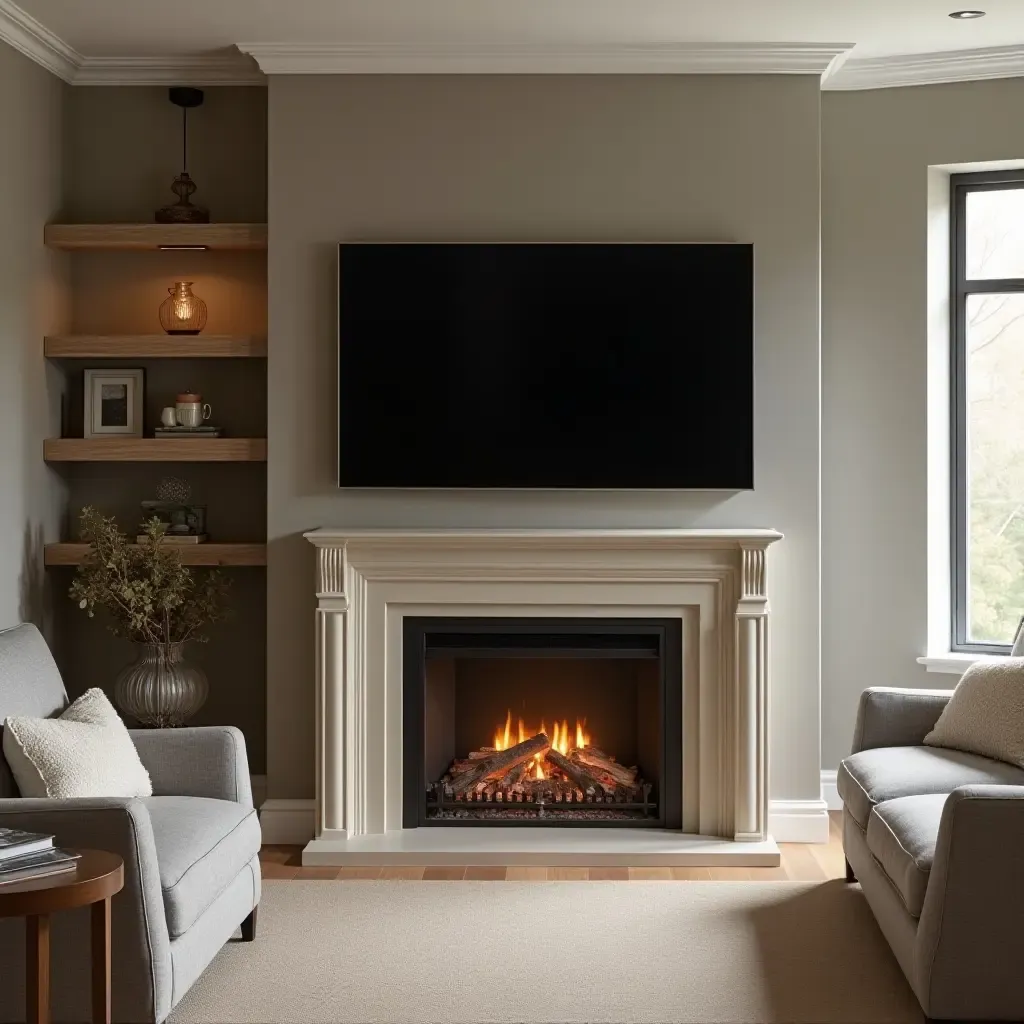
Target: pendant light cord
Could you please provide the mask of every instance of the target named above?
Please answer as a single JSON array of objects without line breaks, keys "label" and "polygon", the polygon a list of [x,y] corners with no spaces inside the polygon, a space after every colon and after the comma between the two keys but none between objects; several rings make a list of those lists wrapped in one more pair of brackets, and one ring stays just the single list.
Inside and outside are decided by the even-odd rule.
[{"label": "pendant light cord", "polygon": [[183,172],[187,174],[187,109],[189,108],[182,106],[183,114]]}]

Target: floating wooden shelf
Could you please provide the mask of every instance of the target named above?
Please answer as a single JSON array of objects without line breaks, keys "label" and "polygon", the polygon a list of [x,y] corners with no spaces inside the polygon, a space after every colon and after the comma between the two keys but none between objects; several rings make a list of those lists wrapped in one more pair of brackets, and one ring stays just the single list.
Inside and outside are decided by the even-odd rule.
[{"label": "floating wooden shelf", "polygon": [[52,462],[266,462],[267,443],[265,438],[113,438],[57,438],[44,440],[44,461]]},{"label": "floating wooden shelf", "polygon": [[156,335],[73,335],[49,336],[44,339],[44,356],[52,358],[262,358],[267,356],[267,338],[262,336],[206,335],[189,336],[160,334]]},{"label": "floating wooden shelf", "polygon": [[[265,544],[251,543],[201,543],[203,544],[175,546],[175,550],[180,553],[182,564],[192,566],[258,567],[267,565],[267,548]],[[91,546],[84,543],[52,543],[44,546],[44,564],[49,567],[80,565]]]},{"label": "floating wooden shelf", "polygon": [[265,250],[267,246],[267,224],[235,223],[187,224],[120,223],[116,224],[47,224],[44,229],[44,243],[51,248],[70,250],[108,250],[135,251],[182,247],[200,247],[212,250]]}]

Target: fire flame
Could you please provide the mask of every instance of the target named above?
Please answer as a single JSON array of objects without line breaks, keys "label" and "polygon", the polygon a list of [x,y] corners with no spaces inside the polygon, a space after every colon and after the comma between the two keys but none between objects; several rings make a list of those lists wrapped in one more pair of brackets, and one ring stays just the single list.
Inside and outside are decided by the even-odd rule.
[{"label": "fire flame", "polygon": [[[551,748],[563,755],[568,755],[571,749],[585,747],[591,744],[591,738],[586,729],[586,719],[576,719],[574,741],[571,738],[570,726],[567,719],[553,722],[551,731],[543,719],[538,729],[528,728],[523,718],[518,718],[517,727],[514,731],[510,709],[503,726],[497,727],[494,733],[493,746],[496,751],[503,751],[540,733],[546,734],[550,740]],[[540,762],[536,762],[535,778],[545,778]]]}]

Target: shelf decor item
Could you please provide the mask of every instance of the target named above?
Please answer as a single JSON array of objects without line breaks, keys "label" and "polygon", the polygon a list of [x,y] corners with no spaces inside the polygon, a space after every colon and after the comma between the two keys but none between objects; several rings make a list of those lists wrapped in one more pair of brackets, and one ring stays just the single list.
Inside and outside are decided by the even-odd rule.
[{"label": "shelf decor item", "polygon": [[163,300],[158,311],[159,323],[168,335],[198,335],[207,324],[207,306],[204,300],[192,293],[192,282],[180,281],[167,289],[168,297]]},{"label": "shelf decor item", "polygon": [[85,369],[84,374],[84,415],[83,438],[99,438],[108,436],[143,437],[143,401],[144,371],[140,369]]},{"label": "shelf decor item", "polygon": [[187,481],[174,477],[164,477],[157,486],[157,500],[146,500],[142,502],[142,519],[136,543],[149,543],[149,537],[146,531],[146,524],[156,519],[164,526],[163,539],[164,544],[202,543],[206,541],[206,506],[190,502],[191,488]]},{"label": "shelf decor item", "polygon": [[205,673],[186,659],[186,643],[206,641],[205,627],[223,617],[227,582],[217,570],[200,572],[184,567],[177,547],[165,541],[165,525],[155,518],[143,525],[147,543],[134,545],[112,520],[91,507],[85,507],[80,514],[81,538],[90,545],[90,552],[78,568],[69,595],[92,618],[99,607],[106,612],[109,631],[136,644],[139,656],[116,680],[114,694],[118,708],[145,725],[164,727],[182,725],[201,708],[209,692]]},{"label": "shelf decor item", "polygon": [[203,103],[204,95],[203,90],[187,87],[173,87],[169,89],[170,102],[182,109],[182,172],[172,181],[171,190],[179,197],[177,202],[156,210],[155,218],[158,223],[208,223],[210,219],[209,211],[191,203],[191,197],[198,189],[187,171],[187,109],[198,107]]}]

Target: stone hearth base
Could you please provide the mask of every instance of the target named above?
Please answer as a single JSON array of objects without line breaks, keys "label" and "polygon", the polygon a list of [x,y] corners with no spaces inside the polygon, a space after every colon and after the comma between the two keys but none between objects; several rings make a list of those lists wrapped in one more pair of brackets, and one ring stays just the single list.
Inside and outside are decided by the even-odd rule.
[{"label": "stone hearth base", "polygon": [[499,865],[679,867],[704,866],[771,867],[780,865],[779,849],[772,838],[757,842],[745,842],[650,829],[602,828],[430,827],[392,831],[345,840],[315,839],[303,849],[302,865],[375,866],[386,865],[469,866]]}]

